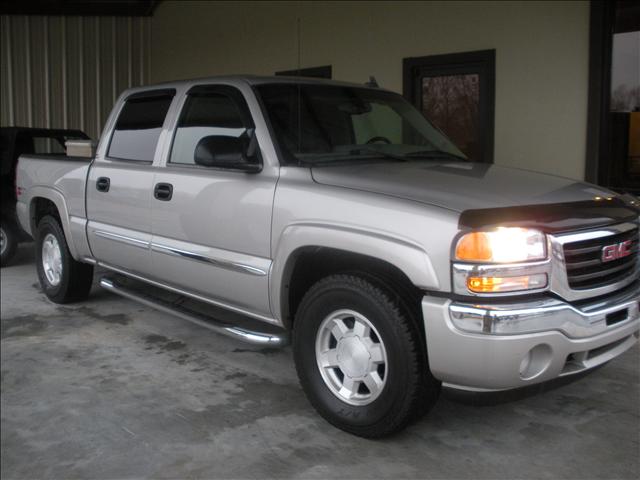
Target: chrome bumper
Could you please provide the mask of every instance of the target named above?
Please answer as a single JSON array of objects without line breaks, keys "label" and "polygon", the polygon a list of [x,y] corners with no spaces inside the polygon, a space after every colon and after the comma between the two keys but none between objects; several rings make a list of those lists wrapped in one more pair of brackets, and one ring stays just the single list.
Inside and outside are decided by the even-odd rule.
[{"label": "chrome bumper", "polygon": [[637,341],[640,329],[639,301],[640,297],[640,282],[620,292],[590,303],[574,306],[556,299],[549,299],[517,304],[466,304],[439,297],[425,296],[422,301],[422,307],[430,366],[435,377],[454,387],[475,390],[501,390],[520,387],[583,371],[600,365],[623,353]]}]

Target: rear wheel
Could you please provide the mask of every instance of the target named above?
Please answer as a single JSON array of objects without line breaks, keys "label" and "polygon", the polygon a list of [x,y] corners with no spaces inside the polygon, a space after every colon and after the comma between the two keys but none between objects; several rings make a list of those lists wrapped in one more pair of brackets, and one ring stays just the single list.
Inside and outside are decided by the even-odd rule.
[{"label": "rear wheel", "polygon": [[416,323],[394,298],[390,291],[358,275],[334,275],[321,280],[309,290],[302,301],[295,319],[293,345],[297,371],[303,388],[313,406],[328,421],[339,428],[360,436],[372,438],[385,436],[400,430],[416,417],[418,412],[427,410],[436,402],[441,384],[430,374]]},{"label": "rear wheel", "polygon": [[76,261],[70,254],[64,233],[56,218],[50,216],[46,216],[38,223],[36,242],[37,270],[40,283],[43,290],[49,299],[56,303],[68,303],[83,300],[87,297],[90,291],[93,277],[93,266]]},{"label": "rear wheel", "polygon": [[14,257],[18,243],[18,235],[15,226],[8,222],[1,221],[0,226],[0,263],[3,267],[8,265]]}]

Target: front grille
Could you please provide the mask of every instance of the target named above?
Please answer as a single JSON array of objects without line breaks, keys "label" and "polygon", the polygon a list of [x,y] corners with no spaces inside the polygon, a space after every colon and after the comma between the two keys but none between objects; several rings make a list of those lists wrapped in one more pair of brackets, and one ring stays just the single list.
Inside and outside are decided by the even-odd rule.
[{"label": "front grille", "polygon": [[[567,277],[570,288],[580,290],[597,288],[618,282],[635,273],[636,266],[638,261],[639,243],[638,228],[629,231],[600,238],[564,244],[564,253],[567,272]],[[602,262],[602,250],[606,246],[619,244],[631,239],[631,254],[622,258],[606,262]]]}]

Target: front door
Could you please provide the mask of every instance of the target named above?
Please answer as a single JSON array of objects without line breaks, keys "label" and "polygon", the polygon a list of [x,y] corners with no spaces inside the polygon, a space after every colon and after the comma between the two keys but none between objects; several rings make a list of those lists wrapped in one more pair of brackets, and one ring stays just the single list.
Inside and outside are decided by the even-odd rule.
[{"label": "front door", "polygon": [[158,169],[154,181],[155,189],[164,189],[152,202],[152,259],[155,277],[165,279],[174,286],[217,302],[259,316],[269,317],[268,276],[270,265],[270,240],[272,205],[278,170],[274,167],[265,165],[260,173],[248,173],[196,165],[194,159],[195,147],[203,137],[210,135],[240,137],[255,127],[246,102],[240,91],[230,86],[193,87],[188,93],[175,132],[165,167]]}]

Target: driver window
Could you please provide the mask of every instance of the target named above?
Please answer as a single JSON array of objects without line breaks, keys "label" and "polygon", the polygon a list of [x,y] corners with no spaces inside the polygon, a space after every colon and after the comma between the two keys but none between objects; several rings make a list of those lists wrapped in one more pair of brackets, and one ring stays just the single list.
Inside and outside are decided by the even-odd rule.
[{"label": "driver window", "polygon": [[169,163],[195,165],[194,156],[195,149],[199,141],[204,137],[213,135],[220,136],[241,137],[246,131],[239,108],[234,100],[224,94],[212,93],[205,94],[194,94],[189,96],[184,106],[183,111],[176,130],[170,157]]},{"label": "driver window", "polygon": [[402,118],[390,106],[372,102],[370,111],[365,113],[352,115],[353,130],[355,137],[355,143],[360,145],[365,144],[372,139],[379,137],[387,139],[393,144],[402,144]]}]

